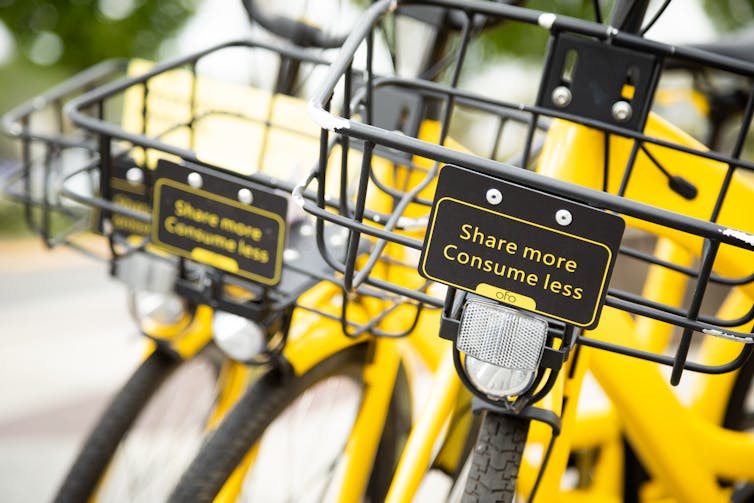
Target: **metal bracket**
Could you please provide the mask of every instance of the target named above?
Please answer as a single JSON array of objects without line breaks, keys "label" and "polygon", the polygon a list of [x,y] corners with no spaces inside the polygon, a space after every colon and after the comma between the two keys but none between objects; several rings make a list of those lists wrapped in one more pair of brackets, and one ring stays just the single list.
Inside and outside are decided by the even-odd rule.
[{"label": "metal bracket", "polygon": [[554,111],[600,121],[612,125],[637,131],[642,131],[650,108],[661,65],[660,57],[612,45],[594,39],[563,33],[555,36],[550,50],[549,61],[543,77],[537,104]]},{"label": "metal bracket", "polygon": [[558,436],[561,430],[561,420],[553,411],[531,406],[527,406],[520,410],[516,411],[511,408],[506,408],[494,405],[475,396],[472,399],[472,410],[475,414],[485,410],[496,414],[507,415],[544,423],[551,427],[554,436]]}]

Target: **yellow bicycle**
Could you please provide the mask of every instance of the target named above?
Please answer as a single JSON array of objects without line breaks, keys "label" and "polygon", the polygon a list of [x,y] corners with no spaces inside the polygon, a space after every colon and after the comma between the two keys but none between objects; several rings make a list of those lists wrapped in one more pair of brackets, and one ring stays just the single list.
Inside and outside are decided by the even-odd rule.
[{"label": "yellow bicycle", "polygon": [[[750,383],[746,362],[750,354],[752,240],[745,206],[751,199],[750,163],[742,153],[754,102],[750,94],[733,149],[726,152],[713,151],[651,113],[651,103],[666,60],[681,60],[752,83],[751,63],[699,50],[670,46],[637,36],[646,6],[643,2],[618,2],[609,26],[536,11],[480,2],[426,2],[463,12],[468,18],[449,85],[367,75],[368,86],[349,112],[335,116],[328,111],[334,87],[349,75],[355,52],[363,43],[369,52],[380,20],[396,10],[395,2],[375,5],[343,47],[313,105],[313,116],[323,127],[323,137],[365,152],[358,166],[336,151],[337,163],[322,155],[320,166],[304,183],[325,184],[334,170],[357,173],[357,191],[336,201],[301,202],[320,219],[319,230],[338,225],[349,229],[349,252],[338,264],[346,291],[366,295],[370,288],[444,309],[440,335],[455,342],[440,368],[431,402],[410,436],[387,500],[409,500],[423,477],[441,429],[450,416],[459,384],[450,384],[457,376],[476,396],[475,407],[484,417],[466,487],[467,500],[513,499],[515,491],[524,498],[555,502],[572,451],[592,446],[604,434],[604,464],[588,464],[584,490],[593,476],[595,502],[623,496],[622,474],[599,472],[622,466],[622,431],[650,475],[651,485],[641,492],[648,498],[675,497],[682,501],[721,501],[748,497],[752,475],[745,461],[753,455],[751,436],[732,429],[746,426],[743,396]],[[548,30],[551,41],[534,105],[499,101],[458,86],[474,18],[499,17]],[[454,129],[468,127],[474,112],[496,117],[502,132],[510,110],[526,114],[530,126],[520,141],[522,155],[514,165],[534,168],[537,173],[452,149],[445,142]],[[388,89],[410,89],[421,104],[418,121],[407,104],[407,123],[423,125],[428,117],[439,120],[441,133],[432,144],[414,130],[395,131],[373,123]],[[614,407],[605,420],[580,423],[577,405],[586,368],[590,368]],[[371,206],[373,195],[393,186],[395,172],[384,174],[373,160],[385,149],[405,157],[403,192],[392,194],[392,210],[386,215]],[[619,289],[610,279],[611,271],[635,260],[650,272],[636,292]],[[445,300],[432,295],[426,282],[390,281],[381,268],[416,267],[423,277],[448,285]],[[685,407],[665,381],[675,384],[694,378],[695,405]],[[631,249],[629,238],[641,234],[657,240],[654,252]],[[713,284],[722,284],[728,298],[719,310],[708,306]],[[539,155],[537,124],[549,116],[552,120]],[[406,222],[427,230],[423,243],[401,228]],[[410,266],[395,265],[395,247],[401,247]],[[418,169],[405,168],[418,157],[432,160]],[[590,493],[576,490],[577,501]],[[724,415],[738,418],[723,425]]]},{"label": "yellow bicycle", "polygon": [[[251,40],[225,43],[155,67],[142,61],[104,63],[6,116],[8,131],[22,140],[25,158],[18,176],[18,197],[26,203],[30,222],[49,244],[73,244],[83,231],[92,230],[107,237],[113,274],[135,290],[131,307],[145,336],[151,340],[144,361],[106,410],[70,470],[57,497],[59,501],[117,498],[162,499],[206,435],[250,382],[269,372],[265,369],[282,357],[295,307],[326,313],[333,293],[322,287],[303,298],[303,294],[332,274],[307,244],[307,224],[288,207],[284,191],[298,165],[316,156],[316,128],[300,123],[306,109],[301,100],[291,97],[323,61],[314,51]],[[225,64],[241,68],[251,60],[277,61],[279,77],[269,92],[261,87],[275,72],[264,72],[254,87],[237,85],[207,74]],[[341,331],[323,313],[303,318],[307,328],[325,333],[311,343],[321,343],[329,331]],[[46,115],[43,105],[50,104],[60,119],[59,129],[49,134],[36,126]],[[298,33],[316,38],[299,42],[333,46],[339,38],[311,28]],[[165,215],[159,207],[177,192]],[[62,234],[57,233],[60,222],[73,224]],[[328,349],[335,354],[345,346],[339,341]],[[363,343],[350,357],[364,358]],[[219,215],[215,226],[203,216]],[[62,107],[74,97],[64,115]]]}]

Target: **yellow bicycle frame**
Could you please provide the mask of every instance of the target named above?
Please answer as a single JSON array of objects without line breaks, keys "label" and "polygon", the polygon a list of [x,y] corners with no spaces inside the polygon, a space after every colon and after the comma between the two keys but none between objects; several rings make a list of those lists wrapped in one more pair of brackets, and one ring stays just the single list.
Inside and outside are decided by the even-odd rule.
[{"label": "yellow bicycle frame", "polygon": [[[627,434],[654,481],[643,494],[652,501],[672,495],[680,501],[728,501],[731,489],[720,487],[717,477],[754,480],[754,467],[745,461],[754,459],[754,439],[745,434],[727,431],[719,426],[735,374],[695,376],[695,394],[687,405],[681,402],[657,364],[605,351],[583,348],[579,359],[561,373],[558,383],[542,404],[562,416],[562,429],[536,494],[537,501],[620,501],[622,494],[623,433]],[[367,391],[348,444],[339,501],[358,501],[363,493],[394,384],[395,372],[402,351],[418,350],[424,360],[432,362],[433,386],[405,447],[386,501],[395,502],[411,501],[430,466],[447,427],[464,398],[448,344],[437,340],[437,316],[423,316],[416,330],[402,340],[378,339],[369,342],[375,346],[373,362],[364,370]],[[685,165],[684,176],[703,190],[691,202],[664,188],[664,180],[646,159],[639,159],[626,197],[706,219],[713,196],[705,189],[719,187],[724,166],[661,148],[651,149],[664,165]],[[603,133],[573,124],[554,121],[538,168],[542,174],[601,189]],[[307,333],[293,333],[284,354],[299,375],[331,353],[364,340],[344,338],[335,322],[317,316],[307,321],[297,320],[294,325]],[[596,339],[657,352],[667,346],[671,330],[667,325],[647,318],[632,319],[628,314],[606,307],[600,325],[588,335]],[[689,264],[700,249],[700,240],[630,219],[628,224],[661,236],[655,254],[676,264]],[[564,492],[559,487],[571,451],[599,447],[601,459],[593,466],[592,483],[587,487]],[[644,286],[644,297],[672,305],[680,304],[686,280],[679,274],[656,266],[651,267]],[[519,480],[520,492],[527,495],[535,482],[542,451],[550,437],[549,427],[534,423]],[[754,198],[754,187],[745,177],[735,176],[720,221],[735,228],[746,229],[742,204]],[[584,411],[576,407],[587,371],[592,373],[611,400],[602,410]],[[712,363],[730,360],[740,351],[740,343],[707,337],[700,349],[699,362]],[[627,153],[628,141],[615,138],[611,142],[609,191],[616,191]],[[747,252],[723,246],[719,254],[722,274],[732,275],[746,273]],[[699,147],[697,143],[652,115],[646,130],[652,136]],[[732,318],[751,304],[749,288],[733,290],[719,315]],[[247,465],[239,469],[218,500],[234,499]],[[318,285],[319,303],[341,294],[334,286]],[[392,271],[416,282],[416,276],[406,271]],[[390,323],[399,323],[409,312],[392,317]],[[406,183],[397,176],[392,183]],[[253,462],[253,450],[246,461]],[[363,312],[365,323],[370,313]]]},{"label": "yellow bicycle frame", "polygon": [[[625,431],[654,481],[643,494],[646,499],[666,501],[670,494],[679,501],[728,501],[732,489],[719,486],[717,479],[754,480],[754,439],[750,435],[724,430],[720,424],[736,373],[694,376],[694,397],[685,405],[673,390],[657,364],[605,351],[583,348],[574,368],[566,368],[544,404],[562,417],[562,429],[536,495],[536,501],[620,501],[622,497],[622,436]],[[388,497],[389,502],[411,501],[429,465],[442,429],[454,410],[460,386],[448,351],[437,371],[430,398],[410,435]],[[662,148],[652,149],[663,165],[684,166],[684,176],[701,189],[699,197],[690,202],[665,188],[666,182],[646,158],[638,161],[626,196],[654,205],[706,219],[726,168],[718,163]],[[601,189],[603,132],[556,120],[551,129],[538,168],[542,174]],[[588,335],[593,338],[650,351],[661,351],[668,343],[672,326],[646,318],[632,319],[627,313],[606,307],[600,325]],[[656,250],[657,257],[686,266],[699,253],[701,241],[630,219],[629,224],[662,236]],[[600,460],[594,467],[590,486],[563,493],[560,486],[570,452],[591,447],[600,447]],[[644,284],[644,297],[672,305],[681,304],[686,280],[679,274],[653,265]],[[745,204],[754,199],[754,184],[739,174],[733,180],[719,223],[746,230],[749,226]],[[550,430],[535,422],[530,433],[530,442],[520,474],[519,487],[522,494],[531,492]],[[729,361],[741,351],[741,343],[707,336],[699,351],[698,362],[711,364]],[[611,400],[606,409],[588,412],[576,408],[587,370],[592,372]],[[724,246],[720,254],[720,274],[745,275],[752,258],[747,252]],[[629,147],[627,139],[613,139],[611,145],[609,190],[616,192]],[[699,144],[657,117],[651,115],[647,129],[648,135],[700,148]],[[752,304],[750,287],[734,289],[718,314],[725,319],[743,314]]]},{"label": "yellow bicycle frame", "polygon": [[[606,351],[583,348],[569,385],[579,392],[586,367],[592,372],[610,399],[610,406],[598,420],[590,418],[582,423],[578,414],[563,414],[563,430],[537,495],[537,501],[591,501],[619,501],[622,495],[622,481],[619,473],[595,475],[592,491],[576,491],[573,498],[559,495],[560,474],[564,471],[568,452],[588,446],[613,446],[605,453],[615,461],[621,431],[625,431],[640,459],[650,473],[654,485],[642,495],[649,499],[674,497],[679,501],[700,502],[728,501],[732,489],[719,486],[718,479],[754,480],[754,439],[748,434],[724,430],[720,425],[735,377],[735,372],[718,375],[693,375],[694,394],[686,405],[670,386],[659,365]],[[720,186],[725,167],[718,163],[667,149],[652,147],[664,166],[683,166],[683,176],[699,187],[699,196],[690,201],[672,193],[647,159],[638,158],[627,191],[627,197],[685,214],[707,219]],[[539,167],[540,173],[585,185],[600,186],[603,132],[556,120],[549,134]],[[670,326],[647,318],[632,319],[627,313],[606,307],[599,326],[588,335],[594,339],[658,352],[667,344]],[[656,252],[658,257],[686,266],[700,250],[700,242],[665,229],[630,220],[631,224],[662,236]],[[739,229],[752,230],[746,219],[746,205],[754,196],[752,181],[741,174],[734,176],[719,222]],[[648,298],[672,305],[679,305],[685,285],[679,274],[654,267],[647,278],[643,294]],[[699,349],[698,362],[709,364],[720,364],[734,359],[741,349],[741,343],[707,336]],[[718,272],[730,275],[743,274],[753,257],[743,250],[726,247],[721,252]],[[700,148],[699,144],[652,114],[646,129],[649,136]],[[752,303],[750,287],[733,289],[718,313],[723,318],[734,318],[746,312]],[[609,191],[616,191],[630,144],[628,140],[615,138],[611,143]],[[575,400],[568,400],[569,408],[575,409]]]}]

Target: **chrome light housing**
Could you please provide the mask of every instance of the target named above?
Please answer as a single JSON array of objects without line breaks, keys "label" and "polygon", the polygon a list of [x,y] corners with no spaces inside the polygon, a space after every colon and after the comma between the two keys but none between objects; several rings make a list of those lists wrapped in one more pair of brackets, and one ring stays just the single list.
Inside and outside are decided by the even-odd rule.
[{"label": "chrome light housing", "polygon": [[146,324],[155,324],[163,326],[175,326],[184,321],[188,313],[188,307],[186,301],[178,295],[170,293],[160,293],[149,291],[138,290],[131,292],[131,312],[136,321],[142,326]]},{"label": "chrome light housing", "polygon": [[215,311],[212,325],[214,342],[229,357],[238,361],[249,361],[266,349],[266,338],[264,330],[257,324],[241,316],[222,311]]},{"label": "chrome light housing", "polygon": [[546,321],[520,311],[489,302],[470,301],[466,304],[461,319],[456,344],[457,349],[464,354],[464,372],[473,386],[490,398],[497,399],[517,396],[527,391],[532,385],[536,376],[546,341],[548,325]]}]

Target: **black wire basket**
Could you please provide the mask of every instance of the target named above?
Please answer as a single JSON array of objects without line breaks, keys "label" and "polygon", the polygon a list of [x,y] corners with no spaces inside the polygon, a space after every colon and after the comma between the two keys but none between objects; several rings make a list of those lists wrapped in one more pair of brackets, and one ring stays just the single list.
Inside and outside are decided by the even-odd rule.
[{"label": "black wire basket", "polygon": [[[677,383],[683,369],[717,374],[739,367],[751,353],[752,302],[743,300],[735,311],[717,311],[719,300],[734,291],[754,299],[754,226],[746,208],[754,195],[753,164],[745,149],[754,105],[754,65],[698,49],[668,45],[598,23],[498,3],[447,1],[421,2],[382,1],[372,6],[344,45],[312,103],[312,117],[322,126],[320,164],[297,189],[302,194],[316,186],[317,201],[298,199],[303,208],[317,217],[320,253],[342,275],[341,286],[348,295],[376,296],[380,308],[367,328],[380,335],[403,335],[412,329],[424,309],[443,309],[444,318],[453,318],[458,297],[471,293],[526,309],[586,330],[596,328],[603,304],[637,319],[657,320],[676,342],[671,349],[597,340],[583,330],[578,342],[672,366],[672,381]],[[434,81],[379,75],[372,64],[383,43],[390,44],[393,19],[408,5],[412,10],[446,8],[465,21],[446,46],[450,48]],[[536,92],[528,100],[504,97],[503,74],[490,91],[479,91],[468,77],[483,70],[472,56],[484,27],[503,22],[550,38],[537,78]],[[734,82],[745,91],[725,133],[696,139],[661,117],[674,75],[699,82]],[[724,363],[696,361],[689,357],[692,341],[712,334],[742,343],[738,356]],[[336,88],[349,90],[357,77],[366,85],[347,97],[341,114],[331,113]],[[332,250],[324,237],[332,227],[348,230],[346,252]],[[660,275],[664,293],[648,290],[646,278]],[[366,51],[366,69],[354,69],[354,63]]]},{"label": "black wire basket", "polygon": [[[224,43],[157,65],[137,60],[129,63],[129,76],[90,91],[69,103],[65,111],[71,121],[94,137],[96,161],[67,176],[60,191],[62,196],[94,210],[96,231],[108,238],[116,275],[129,275],[128,266],[117,269],[131,257],[144,255],[175,265],[175,292],[195,303],[207,304],[272,326],[287,316],[302,294],[321,281],[333,279],[334,273],[320,258],[313,243],[314,229],[306,214],[288,200],[295,181],[317,158],[319,136],[317,127],[308,120],[306,95],[310,81],[326,64],[319,53],[284,44],[275,45],[250,39]],[[92,174],[98,182],[95,193],[82,193],[69,183],[83,174]]]},{"label": "black wire basket", "polygon": [[[3,132],[15,141],[18,155],[18,162],[13,164],[3,175],[1,183],[5,195],[13,201],[23,205],[25,222],[29,230],[40,237],[49,248],[65,243],[84,251],[88,249],[78,238],[91,233],[91,212],[89,208],[65,199],[59,194],[63,179],[75,169],[92,165],[96,160],[97,143],[93,135],[71,123],[63,113],[64,104],[78,96],[106,83],[124,76],[127,65],[125,60],[109,60],[83,71],[44,93],[35,97],[7,112],[2,119]],[[93,177],[76,179],[79,192],[93,191],[97,182]]]}]

